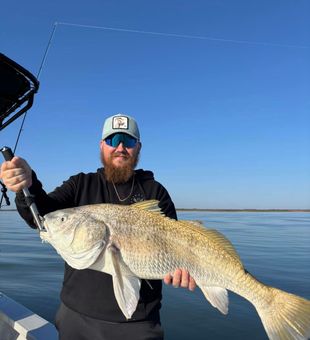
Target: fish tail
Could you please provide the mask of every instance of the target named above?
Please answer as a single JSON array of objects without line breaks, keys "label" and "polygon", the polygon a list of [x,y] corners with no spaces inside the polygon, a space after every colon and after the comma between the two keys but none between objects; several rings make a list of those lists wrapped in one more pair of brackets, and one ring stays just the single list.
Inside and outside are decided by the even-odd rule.
[{"label": "fish tail", "polygon": [[310,336],[310,301],[300,297],[280,290],[272,287],[268,287],[269,293],[264,303],[260,304],[260,303],[255,306],[264,326],[270,340],[288,340],[299,339],[297,340],[308,339]]}]

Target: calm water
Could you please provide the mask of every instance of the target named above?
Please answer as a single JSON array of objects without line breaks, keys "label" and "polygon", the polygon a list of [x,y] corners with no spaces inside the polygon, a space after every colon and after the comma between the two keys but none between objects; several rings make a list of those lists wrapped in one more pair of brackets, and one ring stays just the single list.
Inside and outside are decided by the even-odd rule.
[{"label": "calm water", "polygon": [[[251,213],[183,212],[178,214],[180,219],[202,220],[206,226],[215,228],[223,233],[231,240],[238,252],[246,268],[262,282],[302,296],[310,300],[310,214],[304,213]],[[63,273],[63,262],[48,244],[42,244],[36,232],[27,227],[16,212],[2,212],[0,214],[0,291],[1,291],[52,322],[59,302],[59,294]],[[205,299],[199,289],[194,292],[164,286],[164,298],[162,312],[162,321],[167,339],[189,340],[189,338],[197,340],[208,339],[267,339],[258,315],[252,305],[240,297],[230,292],[230,306],[228,315],[224,316],[210,305]]]}]

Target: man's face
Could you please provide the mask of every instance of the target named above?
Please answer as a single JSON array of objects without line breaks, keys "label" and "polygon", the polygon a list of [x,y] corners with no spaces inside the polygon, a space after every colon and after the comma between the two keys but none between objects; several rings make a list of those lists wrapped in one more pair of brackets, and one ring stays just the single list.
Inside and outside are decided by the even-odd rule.
[{"label": "man's face", "polygon": [[125,182],[131,177],[136,166],[138,161],[139,154],[141,147],[141,143],[137,142],[135,146],[131,148],[124,146],[123,141],[116,147],[111,146],[107,144],[103,139],[100,141],[101,159],[105,169],[105,173],[108,181],[112,181],[115,183],[120,183]]}]

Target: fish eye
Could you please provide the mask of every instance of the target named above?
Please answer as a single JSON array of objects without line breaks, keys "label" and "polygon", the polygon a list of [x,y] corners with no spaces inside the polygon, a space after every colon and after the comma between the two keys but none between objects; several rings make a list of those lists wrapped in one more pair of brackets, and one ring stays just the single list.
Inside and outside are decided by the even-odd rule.
[{"label": "fish eye", "polygon": [[61,222],[65,222],[66,221],[66,217],[64,216],[63,215],[60,219]]}]

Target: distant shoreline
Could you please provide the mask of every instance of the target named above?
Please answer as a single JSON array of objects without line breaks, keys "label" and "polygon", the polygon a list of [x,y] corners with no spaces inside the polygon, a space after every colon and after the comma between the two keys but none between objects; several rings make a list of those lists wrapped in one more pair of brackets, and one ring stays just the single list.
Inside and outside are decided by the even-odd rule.
[{"label": "distant shoreline", "polygon": [[[258,213],[263,212],[299,212],[310,213],[310,209],[214,209],[194,208],[176,208],[177,211],[200,212],[256,212]],[[17,211],[17,209],[0,209],[0,212]]]},{"label": "distant shoreline", "polygon": [[176,208],[177,211],[181,211],[198,212],[245,212],[301,212],[310,213],[310,209],[217,209],[189,208]]}]

